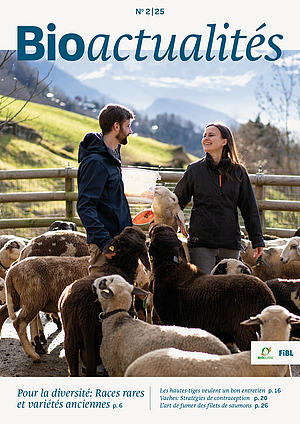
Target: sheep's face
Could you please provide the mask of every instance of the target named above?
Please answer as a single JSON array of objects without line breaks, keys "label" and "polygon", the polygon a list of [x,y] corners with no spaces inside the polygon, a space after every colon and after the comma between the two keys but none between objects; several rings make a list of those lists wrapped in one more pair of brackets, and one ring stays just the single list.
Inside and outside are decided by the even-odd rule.
[{"label": "sheep's face", "polygon": [[105,313],[114,310],[119,309],[123,309],[127,310],[131,307],[133,294],[142,295],[146,295],[149,293],[144,290],[135,287],[127,282],[124,278],[119,275],[115,274],[115,275],[104,276],[96,279],[93,283],[93,289],[95,293],[96,293],[101,304],[102,308]]},{"label": "sheep's face", "polygon": [[113,253],[115,258],[116,259],[121,262],[135,258],[136,260],[140,259],[146,269],[150,270],[150,266],[147,247],[146,244],[146,236],[140,228],[136,227],[126,227],[122,232],[122,233],[114,237],[114,239],[104,247],[103,252],[104,254],[109,253]]},{"label": "sheep's face", "polygon": [[184,250],[181,242],[178,238],[175,231],[169,226],[162,224],[157,224],[152,227],[150,234],[150,243],[149,250],[150,260],[154,263],[158,263],[160,260],[165,261],[171,260],[172,262],[174,257],[180,258],[186,262],[186,258]]},{"label": "sheep's face", "polygon": [[0,260],[5,263],[5,264],[8,268],[12,263],[13,262],[18,259],[21,251],[25,246],[25,243],[19,240],[9,240],[11,241],[7,241],[0,251]]},{"label": "sheep's face", "polygon": [[178,203],[178,199],[177,196],[166,187],[164,186],[157,186],[154,191],[154,195],[152,207],[154,214],[158,213],[160,214],[163,212],[168,212],[169,210],[173,210],[177,207]]},{"label": "sheep's face", "polygon": [[224,259],[219,262],[213,269],[211,272],[212,275],[224,275],[222,274],[231,275],[246,274],[251,275],[251,271],[249,267],[244,264],[239,260],[238,260],[230,258],[228,259]]},{"label": "sheep's face", "polygon": [[285,264],[295,261],[300,261],[300,237],[292,237],[287,243],[283,249],[280,258],[281,262]]},{"label": "sheep's face", "polygon": [[[290,324],[300,324],[300,316],[291,313],[285,308],[279,305],[270,305],[264,309],[261,313],[254,317],[252,317],[248,320],[242,322],[241,324],[246,325],[253,325],[260,324],[261,328],[261,340],[283,340],[283,335],[285,334],[284,340],[289,340],[291,326]],[[279,339],[277,338],[279,335]]]}]

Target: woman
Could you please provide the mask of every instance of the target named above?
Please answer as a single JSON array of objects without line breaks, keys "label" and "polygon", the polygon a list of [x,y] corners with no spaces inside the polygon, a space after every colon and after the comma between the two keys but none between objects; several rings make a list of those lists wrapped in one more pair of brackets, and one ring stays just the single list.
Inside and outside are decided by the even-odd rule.
[{"label": "woman", "polygon": [[183,210],[193,197],[193,205],[190,218],[188,244],[191,261],[208,274],[217,263],[224,258],[233,258],[238,259],[241,247],[241,235],[238,220],[238,208],[240,209],[246,228],[254,250],[254,257],[258,258],[262,253],[264,243],[260,219],[256,201],[250,180],[245,168],[240,164],[237,150],[233,136],[229,128],[222,124],[209,124],[205,129],[202,141],[203,148],[206,154],[204,158],[189,165],[183,176],[177,184],[174,191]]}]

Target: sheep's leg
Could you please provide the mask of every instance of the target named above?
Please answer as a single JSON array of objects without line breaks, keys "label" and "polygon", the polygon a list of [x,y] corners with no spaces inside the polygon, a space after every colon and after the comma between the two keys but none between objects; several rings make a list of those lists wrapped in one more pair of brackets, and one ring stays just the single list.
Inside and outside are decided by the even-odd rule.
[{"label": "sheep's leg", "polygon": [[27,312],[27,313],[22,309],[20,314],[19,315],[13,322],[13,324],[17,332],[23,349],[26,355],[27,356],[31,358],[34,363],[42,362],[41,361],[40,356],[35,351],[28,339],[26,329],[28,324],[35,318],[36,314],[36,312]]},{"label": "sheep's leg", "polygon": [[8,317],[8,309],[6,304],[5,304],[0,307],[0,339],[1,337],[1,331],[4,323]]},{"label": "sheep's leg", "polygon": [[292,377],[291,368],[289,365],[286,372],[287,373],[283,376],[286,377]]},{"label": "sheep's leg", "polygon": [[69,376],[72,377],[78,377],[79,375],[79,350],[76,346],[76,348],[68,345],[71,343],[69,343],[67,338],[65,338],[65,355],[68,365]]},{"label": "sheep's leg", "polygon": [[39,354],[44,354],[46,353],[42,345],[43,342],[46,343],[46,339],[43,332],[43,328],[42,324],[39,313],[30,323],[30,327],[31,341],[35,348],[35,351]]}]

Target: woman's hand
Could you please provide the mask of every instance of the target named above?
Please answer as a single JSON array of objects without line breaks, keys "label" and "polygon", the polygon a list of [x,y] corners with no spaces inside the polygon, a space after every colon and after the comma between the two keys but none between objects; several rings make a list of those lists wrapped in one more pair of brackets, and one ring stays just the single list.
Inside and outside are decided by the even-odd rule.
[{"label": "woman's hand", "polygon": [[258,247],[254,249],[254,255],[253,253],[254,258],[258,258],[262,255],[263,249],[263,247]]}]

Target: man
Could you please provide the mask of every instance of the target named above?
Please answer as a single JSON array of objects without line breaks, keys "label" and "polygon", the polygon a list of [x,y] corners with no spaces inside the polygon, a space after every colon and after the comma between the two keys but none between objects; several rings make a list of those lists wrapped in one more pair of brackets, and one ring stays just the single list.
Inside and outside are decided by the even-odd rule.
[{"label": "man", "polygon": [[109,104],[100,111],[99,118],[99,123],[102,133],[87,133],[79,146],[78,158],[79,166],[77,179],[78,183],[78,193],[77,210],[80,218],[86,230],[91,258],[90,263],[90,274],[93,274],[104,261],[105,257],[102,253],[104,246],[110,242],[114,236],[122,232],[126,226],[131,226],[132,222],[128,203],[124,193],[124,189],[121,172],[120,146],[128,143],[127,137],[132,134],[131,123],[134,118],[134,113],[129,109],[123,106],[115,104]]}]

